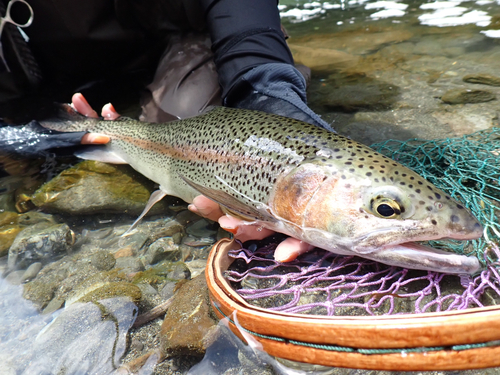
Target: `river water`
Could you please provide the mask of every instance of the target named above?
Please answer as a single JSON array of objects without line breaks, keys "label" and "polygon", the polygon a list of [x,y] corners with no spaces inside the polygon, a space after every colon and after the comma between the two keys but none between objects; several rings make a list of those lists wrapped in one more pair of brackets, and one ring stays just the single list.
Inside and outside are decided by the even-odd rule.
[{"label": "river water", "polygon": [[[283,23],[290,35],[289,44],[297,63],[309,66],[312,70],[308,94],[309,105],[340,133],[367,144],[392,139],[406,140],[413,138],[437,139],[467,134],[498,125],[500,88],[491,77],[500,77],[500,0],[460,1],[307,1],[288,0],[279,2]],[[19,217],[15,219],[24,225],[42,225],[46,229],[67,222],[64,236],[54,241],[68,241],[69,253],[30,275],[23,268],[0,282],[0,374],[115,374],[122,363],[159,348],[161,319],[157,319],[142,328],[131,328],[137,315],[170,298],[174,283],[189,273],[193,277],[202,270],[209,246],[218,237],[217,229],[207,222],[193,222],[182,203],[170,201],[166,217],[154,217],[139,228],[139,232],[125,240],[116,238],[128,228],[133,216],[97,215],[83,219],[72,215]],[[181,355],[167,360],[155,368],[152,359],[143,366],[140,374],[306,374],[372,374],[377,372],[345,369],[287,368],[272,358],[247,348],[226,331],[208,350],[204,359]],[[109,299],[97,306],[80,298],[103,286],[122,284],[123,277],[113,272],[118,263],[132,276],[153,269],[138,283],[142,299],[137,305],[122,297]],[[9,169],[22,172],[0,179],[0,211],[14,211],[13,195],[33,183],[29,167],[20,162],[16,165],[10,164]],[[163,227],[174,219],[186,228],[187,235],[181,239],[177,234],[184,231],[171,225],[170,240],[157,245],[171,248],[173,255],[162,255],[162,262],[168,261],[168,271],[161,271],[152,244],[146,252],[143,246],[148,235],[158,241]],[[7,255],[0,259],[1,273],[9,269]],[[497,369],[462,372],[466,374],[500,373]],[[482,77],[483,83],[466,82],[466,76]],[[134,299],[136,288],[122,293]],[[97,281],[91,278],[96,273],[105,275]],[[13,229],[2,227],[2,236]],[[124,255],[110,259],[109,253]]]}]

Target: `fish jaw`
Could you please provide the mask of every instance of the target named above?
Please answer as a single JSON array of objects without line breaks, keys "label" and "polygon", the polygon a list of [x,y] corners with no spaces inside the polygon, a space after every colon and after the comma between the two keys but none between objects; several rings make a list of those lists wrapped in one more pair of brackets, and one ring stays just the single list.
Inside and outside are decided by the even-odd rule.
[{"label": "fish jaw", "polygon": [[419,243],[411,242],[383,248],[368,255],[366,258],[395,266],[414,269],[431,271],[452,274],[474,274],[481,270],[481,265],[477,257],[460,255],[425,246]]}]

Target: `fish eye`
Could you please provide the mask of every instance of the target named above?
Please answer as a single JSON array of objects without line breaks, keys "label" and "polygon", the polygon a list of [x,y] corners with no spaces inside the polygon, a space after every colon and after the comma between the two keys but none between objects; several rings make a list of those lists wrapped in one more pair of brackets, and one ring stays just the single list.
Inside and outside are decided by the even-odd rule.
[{"label": "fish eye", "polygon": [[376,209],[378,213],[382,216],[387,217],[393,216],[395,213],[394,209],[389,205],[387,204],[380,204]]},{"label": "fish eye", "polygon": [[382,218],[394,218],[400,215],[402,211],[402,209],[399,203],[393,199],[380,197],[380,198],[373,201],[372,206],[372,211],[378,216]]}]

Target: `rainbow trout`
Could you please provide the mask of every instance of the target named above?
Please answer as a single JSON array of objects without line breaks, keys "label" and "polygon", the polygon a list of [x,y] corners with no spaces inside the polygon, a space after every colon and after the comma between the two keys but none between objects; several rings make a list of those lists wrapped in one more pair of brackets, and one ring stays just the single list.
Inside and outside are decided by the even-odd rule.
[{"label": "rainbow trout", "polygon": [[111,140],[103,149],[97,148],[77,155],[83,158],[115,163],[126,163],[160,185],[160,192],[152,197],[149,206],[166,195],[173,195],[190,203],[196,195],[203,194],[219,204],[230,215],[294,237],[337,254],[354,255],[397,266],[457,274],[477,272],[481,267],[478,259],[431,248],[414,242],[447,238],[463,240],[480,238],[483,228],[466,208],[413,171],[357,142],[315,126],[289,118],[255,111],[218,107],[199,116],[168,123],[144,123],[124,117],[114,121],[87,118],[74,112],[60,121],[42,123],[47,128],[60,131],[86,131],[107,136]]}]

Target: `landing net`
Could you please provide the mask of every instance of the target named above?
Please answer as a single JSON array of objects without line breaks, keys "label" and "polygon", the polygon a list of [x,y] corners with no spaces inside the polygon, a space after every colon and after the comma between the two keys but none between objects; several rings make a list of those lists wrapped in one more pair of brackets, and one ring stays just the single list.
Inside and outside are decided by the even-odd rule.
[{"label": "landing net", "polygon": [[408,270],[356,257],[340,256],[318,249],[311,253],[305,254],[293,262],[281,264],[273,260],[276,243],[261,248],[234,250],[228,254],[236,260],[225,274],[226,278],[247,302],[267,309],[291,313],[326,315],[376,315],[446,311],[500,304],[500,251],[498,245],[500,238],[499,210],[500,204],[500,128],[493,128],[462,137],[428,141],[414,139],[405,142],[392,140],[371,146],[376,150],[411,168],[469,208],[484,226],[484,237],[473,241],[432,241],[431,245],[461,254],[476,255],[485,268],[479,274],[472,276],[457,276],[425,271]]}]

